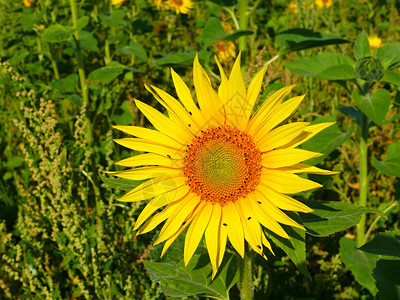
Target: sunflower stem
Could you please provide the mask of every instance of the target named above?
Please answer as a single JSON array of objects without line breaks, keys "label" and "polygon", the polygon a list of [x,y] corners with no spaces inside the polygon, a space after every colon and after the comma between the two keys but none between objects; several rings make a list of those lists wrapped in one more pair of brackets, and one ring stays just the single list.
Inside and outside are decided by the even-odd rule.
[{"label": "sunflower stem", "polygon": [[[368,184],[368,171],[367,167],[368,159],[368,151],[367,146],[368,132],[369,122],[368,118],[364,113],[360,112],[361,116],[361,127],[360,150],[360,183],[359,206],[366,206],[367,202]],[[363,246],[364,238],[366,217],[364,213],[357,227],[357,247]]]},{"label": "sunflower stem", "polygon": [[238,286],[240,291],[241,299],[242,300],[249,300],[253,299],[253,286],[251,268],[252,270],[252,258],[249,250],[248,247],[245,247],[244,259],[240,260],[239,273],[239,277]]},{"label": "sunflower stem", "polygon": [[[248,0],[239,0],[239,14],[240,18],[239,21],[239,25],[241,30],[245,30],[247,29],[248,21]],[[244,55],[246,51],[247,47],[247,37],[242,35],[239,39],[239,49],[242,53],[243,57],[245,57]]]}]

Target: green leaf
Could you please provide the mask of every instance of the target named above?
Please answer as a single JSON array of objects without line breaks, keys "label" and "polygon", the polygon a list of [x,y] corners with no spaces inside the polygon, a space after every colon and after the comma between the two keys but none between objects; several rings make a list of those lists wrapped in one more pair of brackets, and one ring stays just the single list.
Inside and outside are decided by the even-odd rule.
[{"label": "green leaf", "polygon": [[340,252],[341,258],[344,263],[351,271],[356,280],[363,286],[369,290],[372,295],[376,295],[377,290],[374,279],[372,275],[372,272],[375,267],[378,257],[375,255],[363,252],[359,250],[355,247],[355,241],[347,238],[343,236],[340,240]]},{"label": "green leaf", "polygon": [[52,43],[56,43],[66,41],[70,38],[75,30],[71,27],[69,26],[63,26],[59,24],[58,24],[51,26],[44,31],[42,37],[43,41]]},{"label": "green leaf", "polygon": [[298,51],[300,50],[337,44],[347,43],[351,42],[350,41],[333,35],[316,32],[312,30],[303,28],[294,28],[296,29],[291,29],[278,33],[276,38],[281,48],[280,53],[282,54],[294,51]]},{"label": "green leaf", "polygon": [[353,107],[348,106],[344,107],[338,108],[338,110],[346,114],[351,116],[358,124],[360,127],[361,125],[361,118],[359,110],[358,110]]},{"label": "green leaf", "polygon": [[374,269],[373,276],[376,281],[376,285],[378,289],[378,298],[381,300],[396,300],[400,299],[400,261],[396,260],[379,260],[376,265],[376,268]]},{"label": "green leaf", "polygon": [[73,92],[77,86],[78,80],[78,75],[76,74],[72,74],[61,80],[54,79],[50,84],[50,87],[53,89],[57,90],[62,93],[64,93]]},{"label": "green leaf", "polygon": [[356,59],[359,59],[365,56],[371,55],[372,54],[369,42],[367,36],[363,30],[361,33],[356,39],[354,46],[354,52]]},{"label": "green leaf", "polygon": [[146,50],[139,44],[134,42],[129,42],[131,43],[127,46],[123,47],[119,46],[117,46],[117,50],[121,53],[127,55],[132,55],[136,56],[140,59],[144,61],[147,61],[148,57],[147,56]]},{"label": "green leaf", "polygon": [[[190,297],[196,295],[200,295],[218,298],[219,299],[229,299],[229,290],[236,283],[238,276],[238,263],[236,258],[233,254],[226,252],[222,263],[214,280],[211,280],[212,269],[208,254],[194,254],[186,268],[182,259],[180,261],[160,262],[144,261],[145,266],[150,275],[151,280],[159,283],[163,292],[172,297]],[[173,251],[171,249],[167,251]]]},{"label": "green leaf", "polygon": [[358,91],[354,91],[352,94],[353,99],[360,110],[370,119],[374,122],[379,125],[383,122],[389,110],[390,102],[391,97],[389,91],[382,89],[378,89],[372,96],[368,94],[369,95],[362,96]]},{"label": "green leaf", "polygon": [[362,215],[366,213],[376,213],[385,216],[383,213],[378,210],[369,208],[368,207],[358,206],[348,203],[320,201],[312,201],[308,200],[302,202],[315,211],[308,213],[299,213],[300,216],[306,229],[308,234],[319,237],[331,235],[332,234],[346,229],[357,224],[360,220]]},{"label": "green leaf", "polygon": [[319,79],[332,80],[347,80],[355,78],[354,68],[355,62],[349,57],[343,54],[333,53],[324,53],[318,55],[306,58],[302,58],[296,61],[286,63],[286,67],[294,74],[305,76],[310,76],[315,77]]},{"label": "green leaf", "polygon": [[43,16],[46,12],[46,10],[43,10],[38,13],[40,14],[32,13],[24,13],[18,21],[19,24],[21,24],[23,30],[26,31],[32,28],[34,24],[35,24],[39,23]]},{"label": "green leaf", "polygon": [[393,84],[397,86],[400,86],[400,75],[399,73],[388,70],[385,70],[383,77],[380,80],[380,82],[384,82]]},{"label": "green leaf", "polygon": [[114,79],[122,73],[125,67],[125,66],[119,64],[114,62],[111,62],[111,63],[104,67],[95,70],[90,73],[88,79],[94,81],[98,81],[104,84],[107,84],[114,80]]},{"label": "green leaf", "polygon": [[83,16],[79,18],[77,22],[77,27],[76,25],[77,30],[81,30],[88,25],[89,21],[89,17],[87,16]]},{"label": "green leaf", "polygon": [[[307,268],[306,261],[305,233],[302,229],[280,224],[290,237],[290,240],[281,237],[270,231],[265,231],[267,237],[271,239],[274,243],[284,251],[297,267],[304,276],[311,280],[311,276]],[[302,221],[298,214],[291,212],[286,212],[287,215],[300,224],[302,224]]]},{"label": "green leaf", "polygon": [[359,249],[366,252],[379,255],[394,256],[400,257],[400,231],[387,231],[377,235],[369,242],[360,247]]},{"label": "green leaf", "polygon": [[99,52],[98,43],[96,39],[91,32],[83,30],[81,31],[80,32],[80,42],[82,49],[84,49],[90,51]]},{"label": "green leaf", "polygon": [[[302,149],[318,152],[323,154],[322,156],[306,161],[305,163],[312,165],[318,164],[328,156],[332,152],[338,147],[346,141],[351,135],[355,127],[352,127],[348,132],[344,133],[341,132],[336,124],[334,124],[327,128],[309,140],[302,144]],[[335,119],[329,116],[326,116],[315,119],[311,124],[316,124],[326,122],[335,122]]]},{"label": "green leaf", "polygon": [[206,47],[219,40],[228,40],[233,41],[242,36],[249,35],[253,34],[253,31],[249,30],[237,30],[230,34],[226,32],[221,23],[220,20],[214,17],[208,18],[208,20],[202,31],[200,38],[204,43]]},{"label": "green leaf", "polygon": [[15,66],[22,61],[29,55],[29,51],[25,49],[23,49],[15,52],[13,56],[8,60],[11,65],[14,66]]},{"label": "green leaf", "polygon": [[390,43],[392,44],[387,44],[375,50],[375,54],[381,61],[385,69],[395,67],[400,61],[400,43]]},{"label": "green leaf", "polygon": [[110,13],[106,14],[100,14],[99,17],[102,25],[104,25],[113,28],[117,28],[123,26],[123,19],[125,15],[125,14],[124,10],[115,10]]},{"label": "green leaf", "polygon": [[124,101],[121,105],[121,106],[116,109],[114,114],[112,118],[112,120],[115,124],[122,125],[130,125],[133,123],[134,119],[134,115],[132,112],[130,105],[128,101]]},{"label": "green leaf", "polygon": [[389,146],[386,160],[382,162],[374,158],[373,161],[376,168],[381,172],[386,175],[391,176],[395,176],[400,177],[400,142],[396,142]]},{"label": "green leaf", "polygon": [[107,184],[110,188],[123,190],[124,191],[130,191],[142,183],[144,181],[134,181],[126,179],[109,178],[104,176],[99,173],[99,176],[102,181]]}]

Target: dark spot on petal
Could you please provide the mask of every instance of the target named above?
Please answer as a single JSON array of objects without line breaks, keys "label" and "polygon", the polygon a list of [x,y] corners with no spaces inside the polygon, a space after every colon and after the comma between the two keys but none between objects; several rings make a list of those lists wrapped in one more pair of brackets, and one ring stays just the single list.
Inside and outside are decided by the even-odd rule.
[{"label": "dark spot on petal", "polygon": [[227,224],[225,223],[223,223],[223,226],[227,226]]},{"label": "dark spot on petal", "polygon": [[257,203],[262,204],[261,201],[257,201]]},{"label": "dark spot on petal", "polygon": [[252,219],[250,218],[252,217],[248,217],[248,220]]},{"label": "dark spot on petal", "polygon": [[259,245],[256,246],[260,249],[263,248]]},{"label": "dark spot on petal", "polygon": [[167,157],[170,158],[172,157],[168,154]]},{"label": "dark spot on petal", "polygon": [[189,115],[193,116],[192,115],[192,112],[189,111],[189,113],[188,111]]}]

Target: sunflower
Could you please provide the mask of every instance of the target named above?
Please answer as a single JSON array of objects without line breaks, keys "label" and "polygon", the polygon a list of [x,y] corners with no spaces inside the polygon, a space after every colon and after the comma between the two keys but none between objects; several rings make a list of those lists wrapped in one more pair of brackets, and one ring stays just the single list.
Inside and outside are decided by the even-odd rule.
[{"label": "sunflower", "polygon": [[368,40],[370,45],[371,50],[374,50],[382,46],[382,39],[375,35],[371,36],[368,36]]},{"label": "sunflower", "polygon": [[152,3],[153,1],[157,8],[158,9],[162,10],[166,9],[175,10],[176,14],[181,14],[179,13],[185,14],[189,14],[193,6],[193,2],[190,0],[150,0]]},{"label": "sunflower", "polygon": [[272,252],[271,246],[263,232],[262,226],[282,237],[290,239],[280,223],[304,229],[281,210],[304,212],[312,212],[309,207],[287,195],[317,188],[322,185],[296,175],[298,173],[329,174],[335,173],[301,163],[322,154],[295,148],[333,123],[311,125],[307,122],[295,122],[277,126],[294,113],[304,96],[298,96],[283,102],[294,86],[282,88],[267,98],[253,115],[253,110],[261,88],[266,67],[260,70],[246,90],[241,70],[240,54],[234,63],[229,80],[216,58],[221,75],[221,82],[217,93],[213,88],[210,80],[196,56],[193,67],[194,86],[198,105],[193,99],[190,90],[179,75],[171,70],[173,81],[179,101],[164,91],[154,86],[145,86],[168,112],[167,116],[143,102],[136,100],[136,105],[156,129],[133,126],[114,126],[118,129],[135,137],[115,140],[119,144],[133,150],[148,152],[119,161],[117,165],[134,168],[125,171],[115,172],[116,176],[127,179],[145,181],[122,197],[119,201],[134,202],[151,199],[136,220],[134,228],[140,235],[149,232],[165,221],[155,244],[165,242],[161,256],[187,227],[184,250],[184,261],[187,265],[204,234],[206,244],[213,270],[212,277],[216,274],[223,258],[228,237],[235,250],[243,257],[246,240],[253,250],[265,258],[264,246]]},{"label": "sunflower", "polygon": [[112,5],[119,6],[120,6],[125,2],[128,0],[111,0]]}]

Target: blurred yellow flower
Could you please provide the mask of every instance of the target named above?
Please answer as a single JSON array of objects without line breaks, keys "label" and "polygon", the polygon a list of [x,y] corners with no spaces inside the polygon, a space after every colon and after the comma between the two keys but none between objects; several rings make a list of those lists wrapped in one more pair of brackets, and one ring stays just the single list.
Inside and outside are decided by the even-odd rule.
[{"label": "blurred yellow flower", "polygon": [[175,10],[176,14],[181,14],[179,13],[185,14],[189,14],[193,6],[193,2],[190,0],[149,0],[152,2],[156,5],[157,9],[163,10],[166,9],[171,10]]},{"label": "blurred yellow flower", "polygon": [[289,5],[288,6],[289,13],[290,12],[294,14],[297,14],[298,12],[298,10],[297,5],[295,1],[291,1]]},{"label": "blurred yellow flower", "polygon": [[232,61],[236,56],[236,48],[233,42],[231,41],[217,41],[215,45],[214,46],[216,52],[219,60],[227,62]]},{"label": "blurred yellow flower", "polygon": [[315,5],[319,8],[328,7],[332,6],[333,2],[332,0],[315,0]]},{"label": "blurred yellow flower", "polygon": [[112,5],[120,6],[121,5],[128,0],[111,0]]},{"label": "blurred yellow flower", "polygon": [[27,7],[31,7],[32,5],[31,1],[29,0],[23,0],[24,5]]},{"label": "blurred yellow flower", "polygon": [[382,46],[382,39],[374,35],[369,37],[368,36],[368,40],[370,45],[371,50],[374,50]]}]

